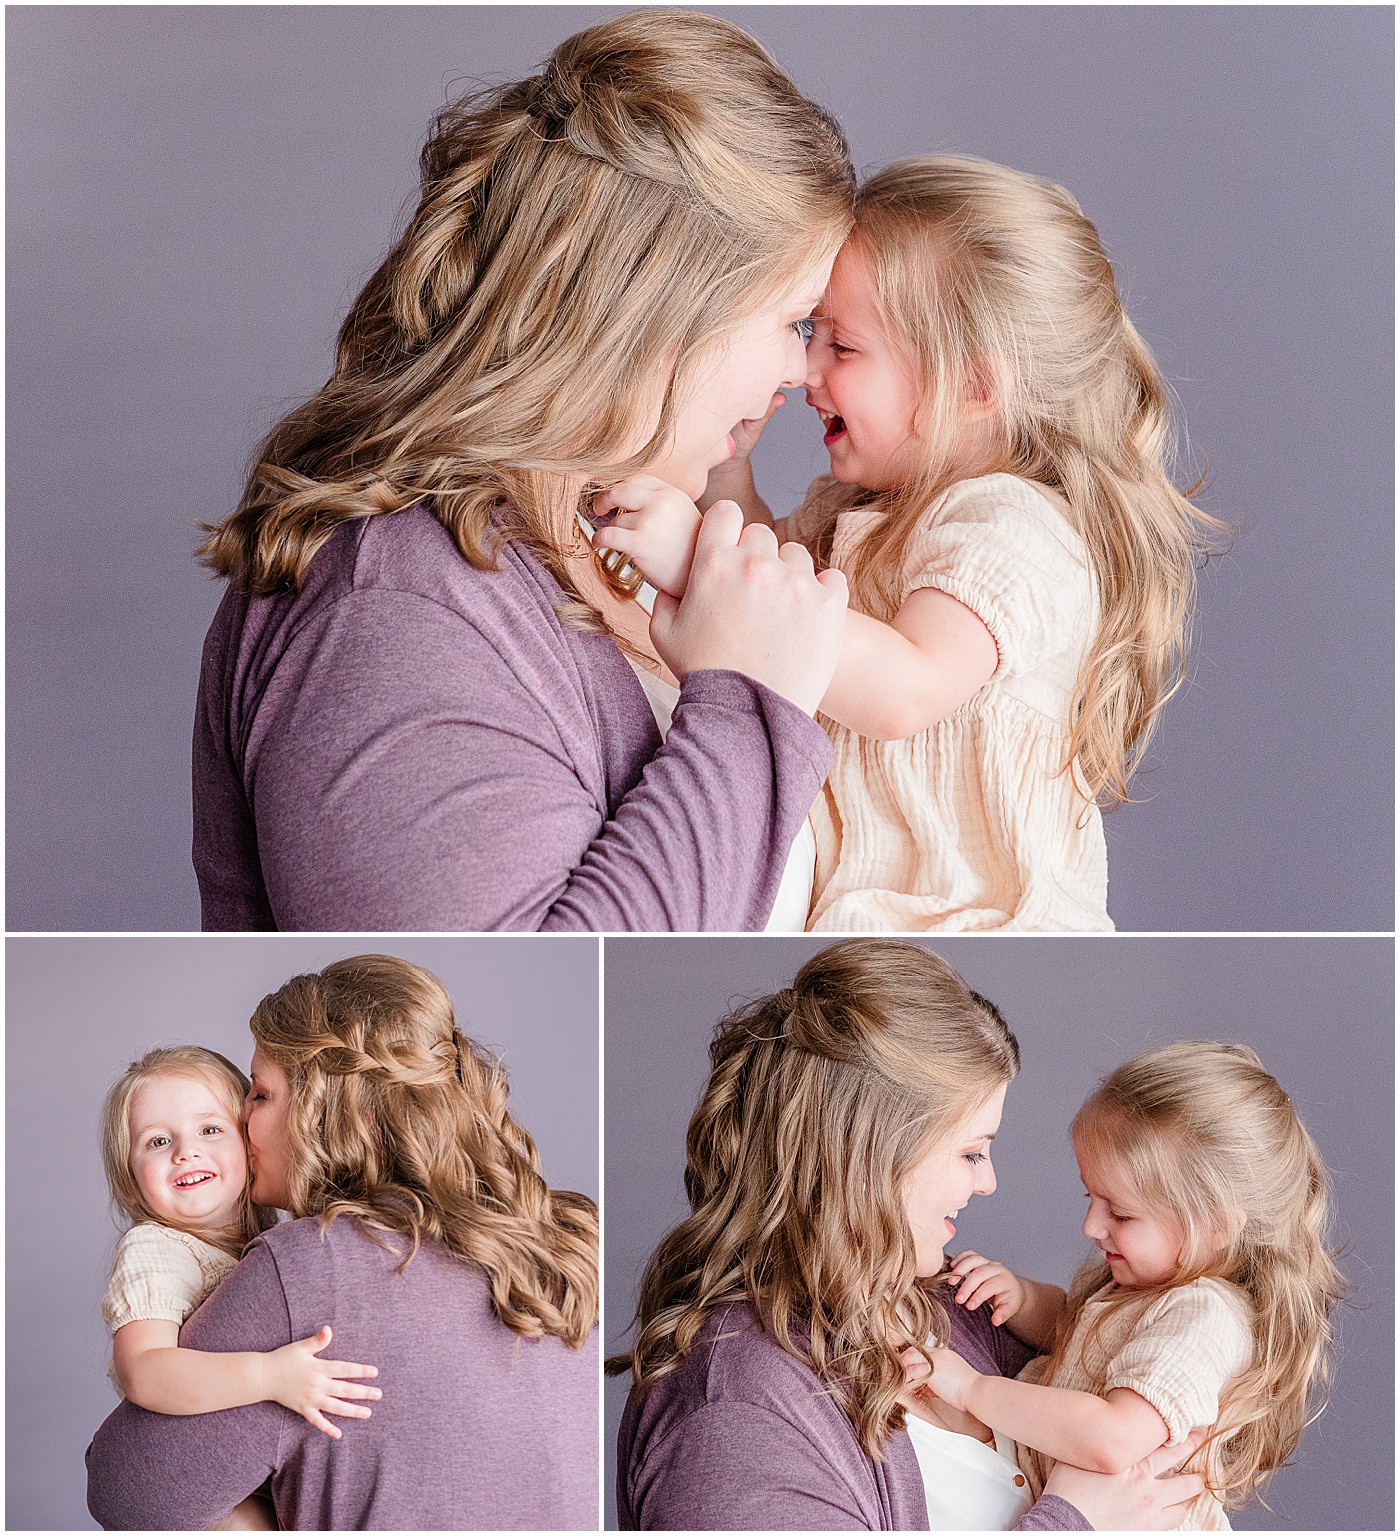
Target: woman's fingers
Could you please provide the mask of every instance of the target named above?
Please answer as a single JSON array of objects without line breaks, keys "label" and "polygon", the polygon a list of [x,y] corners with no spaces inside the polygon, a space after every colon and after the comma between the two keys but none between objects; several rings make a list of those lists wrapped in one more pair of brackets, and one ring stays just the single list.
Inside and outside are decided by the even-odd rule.
[{"label": "woman's fingers", "polygon": [[[1207,1432],[1200,1428],[1194,1428],[1180,1443],[1162,1445],[1143,1459],[1142,1466],[1151,1477],[1159,1478],[1185,1462],[1205,1444]],[[1178,1481],[1184,1482],[1196,1474],[1182,1474]]]}]

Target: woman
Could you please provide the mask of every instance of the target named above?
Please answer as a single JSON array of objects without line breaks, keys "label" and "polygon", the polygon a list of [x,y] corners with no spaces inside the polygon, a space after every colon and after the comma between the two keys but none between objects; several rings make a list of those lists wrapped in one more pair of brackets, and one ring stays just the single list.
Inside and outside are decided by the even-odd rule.
[{"label": "woman", "polygon": [[[422,199],[406,230],[344,320],[333,378],[264,440],[240,506],[206,541],[205,560],[231,583],[206,641],[195,735],[195,856],[206,928],[679,929],[762,927],[791,845],[825,776],[830,748],[811,716],[833,671],[845,601],[845,583],[723,504],[708,517],[696,576],[683,602],[662,601],[649,626],[630,582],[595,561],[578,511],[601,486],[642,470],[700,496],[711,468],[735,450],[731,430],[805,377],[804,326],[850,223],[854,181],[843,136],[751,37],[728,22],[697,13],[638,10],[563,43],[538,76],[460,100],[438,116],[422,156]],[[664,744],[635,669],[680,679],[680,698]]]},{"label": "woman", "polygon": [[247,1121],[254,1201],[288,1210],[294,1218],[251,1243],[238,1267],[187,1324],[180,1342],[196,1349],[267,1349],[330,1324],[336,1344],[377,1365],[383,1394],[367,1420],[346,1419],[341,1441],[332,1441],[276,1403],[183,1418],[151,1415],[124,1403],[102,1426],[89,1452],[89,1506],[107,1528],[206,1529],[267,1478],[283,1529],[594,1528],[597,1503],[597,1215],[590,1199],[544,1185],[532,1139],[509,1115],[504,1073],[455,1029],[450,999],[435,977],[403,960],[368,954],[293,979],[261,1002],[250,1023],[255,1041]]},{"label": "woman", "polygon": [[618,1505],[623,1528],[804,1529],[1056,1529],[1169,1527],[1202,1485],[1198,1476],[1157,1477],[1196,1446],[1181,1445],[1117,1478],[1059,1465],[1033,1504],[1012,1455],[969,1417],[948,1412],[915,1441],[906,1430],[903,1352],[932,1340],[949,1345],[985,1372],[1015,1373],[1030,1352],[981,1313],[946,1305],[946,1291],[926,1284],[942,1270],[956,1215],[972,1196],[995,1189],[989,1152],[1019,1048],[997,1011],[933,953],[898,941],[848,940],[822,951],[800,970],[792,986],[726,1019],[711,1048],[712,1072],[688,1131],[686,1185],[693,1213],[663,1240],[644,1272],[633,1350],[608,1365],[632,1370],[633,1388],[619,1434]]}]

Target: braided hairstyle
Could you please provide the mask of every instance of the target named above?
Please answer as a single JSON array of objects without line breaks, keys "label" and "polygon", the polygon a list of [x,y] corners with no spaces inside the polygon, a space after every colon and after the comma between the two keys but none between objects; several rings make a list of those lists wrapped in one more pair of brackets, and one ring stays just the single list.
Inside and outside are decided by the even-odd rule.
[{"label": "braided hairstyle", "polygon": [[261,444],[239,508],[210,534],[201,552],[212,569],[259,594],[300,587],[309,560],[341,522],[399,510],[427,496],[469,562],[489,569],[498,536],[527,543],[578,600],[566,557],[577,547],[573,512],[583,495],[655,460],[670,436],[679,398],[714,345],[807,269],[834,253],[850,226],[854,179],[844,138],[831,117],[801,94],[762,46],[731,22],[701,13],[643,8],[581,32],[560,45],[536,77],[467,95],[438,114],[421,155],[421,199],[404,232],[355,302],[341,329],[333,377],[315,397],[286,417]]},{"label": "braided hairstyle", "polygon": [[597,1206],[583,1195],[546,1186],[531,1136],[510,1116],[504,1069],[456,1028],[450,996],[434,975],[404,960],[386,955],[360,955],[294,978],[259,1003],[250,1023],[255,1042],[288,1078],[288,1207],[294,1216],[354,1217],[372,1234],[399,1234],[408,1239],[400,1268],[406,1268],[426,1236],[486,1274],[495,1311],[509,1328],[528,1339],[551,1334],[581,1348],[598,1315]]},{"label": "braided hairstyle", "polygon": [[1014,1076],[1020,1062],[1017,1044],[998,1011],[936,954],[908,942],[853,938],[829,946],[801,968],[790,987],[742,1007],[719,1024],[711,1049],[712,1073],[688,1128],[685,1182],[692,1212],[662,1241],[643,1273],[633,1349],[607,1362],[612,1374],[629,1368],[641,1391],[677,1368],[712,1314],[730,1303],[747,1303],[780,1346],[813,1369],[846,1409],[871,1457],[903,1422],[901,1349],[948,1337],[947,1314],[921,1287],[901,1186],[923,1153]]}]

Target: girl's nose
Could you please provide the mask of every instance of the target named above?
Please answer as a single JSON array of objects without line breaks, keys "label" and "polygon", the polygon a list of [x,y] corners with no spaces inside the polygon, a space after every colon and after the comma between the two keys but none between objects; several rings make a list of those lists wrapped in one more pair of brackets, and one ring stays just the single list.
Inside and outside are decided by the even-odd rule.
[{"label": "girl's nose", "polygon": [[1097,1217],[1091,1205],[1082,1224],[1082,1230],[1084,1235],[1091,1240],[1098,1241],[1103,1234],[1103,1224]]}]

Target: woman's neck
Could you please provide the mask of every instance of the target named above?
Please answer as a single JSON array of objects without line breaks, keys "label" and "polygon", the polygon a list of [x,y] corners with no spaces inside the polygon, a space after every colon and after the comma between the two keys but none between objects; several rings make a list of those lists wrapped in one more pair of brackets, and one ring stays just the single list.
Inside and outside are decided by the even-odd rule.
[{"label": "woman's neck", "polygon": [[[620,595],[607,583],[592,554],[580,549],[578,558],[570,567],[579,596],[599,610],[610,634],[627,655],[630,651],[639,664],[673,686],[677,680],[657,654],[651,642],[649,632],[650,616],[635,599]],[[580,533],[580,544],[584,536]]]}]

